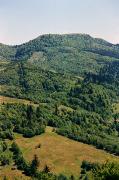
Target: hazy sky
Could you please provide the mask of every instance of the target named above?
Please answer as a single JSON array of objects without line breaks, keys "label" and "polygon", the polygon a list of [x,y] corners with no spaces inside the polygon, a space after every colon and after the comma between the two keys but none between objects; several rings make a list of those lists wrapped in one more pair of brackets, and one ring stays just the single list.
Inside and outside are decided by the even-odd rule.
[{"label": "hazy sky", "polygon": [[25,42],[38,36],[41,34],[54,33],[86,33],[91,35],[95,37],[100,37],[114,43],[119,43],[119,0],[0,0],[0,42],[7,44],[19,44]]}]

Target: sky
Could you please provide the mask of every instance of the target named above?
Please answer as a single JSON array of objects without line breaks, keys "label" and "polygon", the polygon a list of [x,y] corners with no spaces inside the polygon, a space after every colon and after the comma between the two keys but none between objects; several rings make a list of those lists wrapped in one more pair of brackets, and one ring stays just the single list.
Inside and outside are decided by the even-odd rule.
[{"label": "sky", "polygon": [[94,37],[102,38],[110,42],[115,43],[119,43],[119,0],[0,0],[0,42],[6,44],[14,45],[15,44],[20,44],[28,41],[37,37],[42,34],[57,34],[78,33],[82,33],[89,34]]}]

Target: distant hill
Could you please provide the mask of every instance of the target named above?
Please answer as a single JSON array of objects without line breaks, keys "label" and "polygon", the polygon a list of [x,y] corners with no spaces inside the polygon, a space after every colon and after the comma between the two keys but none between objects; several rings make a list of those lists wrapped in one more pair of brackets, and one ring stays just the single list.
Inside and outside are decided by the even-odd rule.
[{"label": "distant hill", "polygon": [[2,58],[14,61],[22,61],[24,60],[29,62],[42,68],[59,72],[77,74],[83,74],[86,72],[97,72],[102,66],[108,62],[112,61],[119,60],[119,47],[118,45],[114,45],[102,39],[94,38],[88,35],[84,34],[76,34],[56,35],[51,34],[47,35],[43,35],[37,38],[21,45],[15,46],[8,46],[0,44],[0,56],[1,60]]}]

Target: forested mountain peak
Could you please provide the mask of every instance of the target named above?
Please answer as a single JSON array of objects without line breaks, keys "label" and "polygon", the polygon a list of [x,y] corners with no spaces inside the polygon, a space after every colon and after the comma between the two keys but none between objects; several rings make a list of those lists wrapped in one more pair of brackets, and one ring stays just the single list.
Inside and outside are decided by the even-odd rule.
[{"label": "forested mountain peak", "polygon": [[85,34],[46,34],[47,35],[42,35],[38,37],[35,39],[23,44],[14,46],[9,46],[1,44],[0,45],[0,54],[1,58],[14,61],[27,61],[31,63],[44,69],[51,70],[62,73],[69,73],[78,75],[82,75],[86,72],[96,72],[105,64],[106,64],[111,61],[119,60],[119,47],[118,45],[114,45],[102,39],[90,37],[92,36]]}]

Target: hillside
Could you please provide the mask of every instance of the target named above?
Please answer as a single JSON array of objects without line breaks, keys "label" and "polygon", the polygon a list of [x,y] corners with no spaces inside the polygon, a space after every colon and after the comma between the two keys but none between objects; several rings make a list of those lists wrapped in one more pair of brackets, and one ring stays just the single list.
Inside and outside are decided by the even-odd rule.
[{"label": "hillside", "polygon": [[[4,136],[13,137],[13,132],[21,133],[25,136],[32,136],[37,135],[42,132],[44,128],[40,131],[38,131],[38,124],[42,123],[45,127],[47,125],[54,126],[59,128],[58,133],[78,141],[94,145],[98,148],[104,149],[112,153],[119,154],[119,145],[118,136],[119,132],[118,123],[116,120],[119,116],[115,111],[113,113],[113,104],[118,103],[116,102],[118,95],[114,90],[115,83],[113,89],[108,88],[105,83],[99,83],[91,78],[91,75],[95,77],[95,74],[87,74],[84,79],[78,76],[69,75],[46,70],[31,64],[28,62],[12,62],[8,63],[4,67],[5,69],[1,71],[0,82],[0,91],[1,97],[5,97],[6,101],[10,104],[9,107],[6,103],[2,104],[1,125],[5,119],[7,119],[6,122],[10,123],[10,126],[6,125],[5,129],[1,126],[1,128],[5,130],[1,133],[2,138]],[[103,75],[108,73],[107,67],[111,65],[107,64],[109,65],[104,66],[104,70],[101,69],[99,72],[99,77],[101,77],[100,71]],[[38,104],[36,110],[32,110],[29,106],[34,104]],[[24,101],[30,102],[27,107],[19,104],[16,102],[24,102],[23,104],[28,104]],[[30,115],[30,123],[28,112],[30,108],[32,111]],[[115,78],[116,71],[114,70],[115,73],[111,73],[111,76]],[[8,131],[7,127],[9,127],[10,133],[6,132]],[[41,106],[42,102],[44,106]]]},{"label": "hillside", "polygon": [[0,80],[0,94],[2,95],[20,98],[32,100],[36,102],[49,102],[53,99],[57,98],[58,96],[62,99],[62,94],[66,94],[69,89],[77,82],[78,78],[79,77],[72,77],[71,75],[67,75],[50,71],[41,69],[40,67],[37,67],[28,63],[24,62],[23,63],[19,62],[13,62],[6,65],[1,73]]}]

